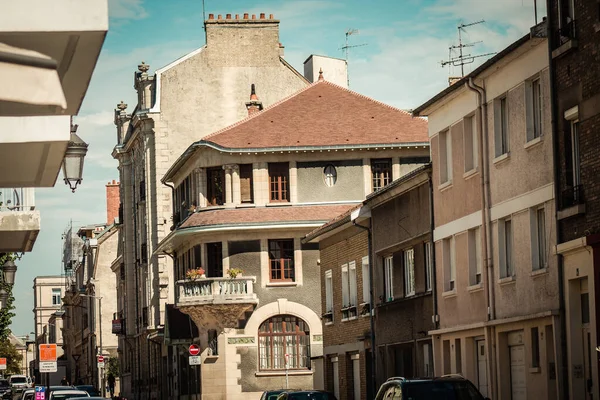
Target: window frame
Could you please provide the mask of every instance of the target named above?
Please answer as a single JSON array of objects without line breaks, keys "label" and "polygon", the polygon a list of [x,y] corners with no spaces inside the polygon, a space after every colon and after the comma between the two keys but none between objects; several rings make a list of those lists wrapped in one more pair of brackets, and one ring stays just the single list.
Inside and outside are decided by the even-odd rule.
[{"label": "window frame", "polygon": [[408,248],[403,251],[403,255],[404,289],[404,297],[409,297],[415,295],[415,282],[414,259],[414,248]]},{"label": "window frame", "polygon": [[371,181],[372,191],[374,192],[383,188],[387,186],[392,180],[392,158],[382,158],[380,159],[371,159],[370,163],[371,173]]},{"label": "window frame", "polygon": [[60,288],[52,288],[52,305],[61,305],[62,303],[62,292]]},{"label": "window frame", "polygon": [[510,151],[510,129],[509,125],[510,121],[509,114],[509,109],[508,94],[500,96],[494,100],[494,128],[495,132],[494,136],[495,142],[495,156],[496,158],[509,153]]},{"label": "window frame", "polygon": [[371,304],[370,287],[370,275],[369,256],[364,256],[361,261],[362,271],[363,298],[363,304]]},{"label": "window frame", "polygon": [[[284,314],[271,317],[262,322],[258,329],[258,371],[285,371],[286,369],[293,370],[310,370],[310,357],[311,353],[310,338],[310,331],[308,323],[301,318],[290,315]],[[286,367],[287,364],[285,354],[290,354],[287,350],[288,342],[287,337],[292,337],[292,345],[296,350],[294,357],[296,366],[302,365],[302,358],[305,366],[301,367]],[[266,355],[270,360],[270,368],[263,364],[263,352],[267,345],[270,350]],[[277,323],[277,319],[281,319],[281,332],[277,332],[273,330],[273,325]],[[286,331],[288,322],[286,318],[295,321],[293,330]],[[264,324],[268,324],[269,332],[262,332]],[[300,346],[307,350],[307,354],[303,356],[300,350]],[[307,330],[300,330],[301,324]],[[302,344],[300,339],[304,339],[306,343]],[[282,338],[279,342],[274,338]],[[275,365],[280,365],[280,367],[275,367]],[[277,347],[277,351],[273,350]]]},{"label": "window frame", "polygon": [[239,167],[240,189],[240,202],[250,204],[254,203],[253,170],[253,164],[240,164]]},{"label": "window frame", "polygon": [[533,271],[545,269],[547,267],[548,259],[548,249],[546,229],[546,210],[544,204],[530,209],[531,225],[531,245],[532,267]]},{"label": "window frame", "polygon": [[477,115],[474,113],[463,117],[463,139],[464,161],[464,174],[478,169],[479,156],[478,151],[478,138],[477,119]]},{"label": "window frame", "polygon": [[[295,263],[295,258],[294,239],[269,239],[268,242],[269,272],[269,282],[296,282]],[[280,272],[281,278],[273,278],[273,270],[274,262],[279,262],[279,266],[278,268]],[[279,258],[272,258],[270,253],[277,251],[282,253]],[[290,250],[291,254],[291,258],[285,258],[283,253]],[[285,270],[291,271],[291,278],[285,278]],[[272,244],[280,243],[279,248],[272,248]],[[291,266],[285,267],[285,261],[288,260]],[[285,243],[285,247],[280,245]]]},{"label": "window frame", "polygon": [[433,243],[429,241],[424,243],[424,252],[425,274],[425,288],[426,292],[433,291]]},{"label": "window frame", "polygon": [[384,302],[390,302],[394,300],[393,279],[393,254],[388,256],[384,257],[384,285],[385,297]]},{"label": "window frame", "polygon": [[[498,227],[499,231],[498,234],[499,242],[500,274],[500,278],[511,278],[515,277],[514,262],[514,232],[512,224],[512,216],[508,216],[499,220]],[[506,229],[508,225],[509,229]]]},{"label": "window frame", "polygon": [[438,137],[438,156],[439,164],[440,180],[440,184],[448,184],[452,182],[452,153],[451,132],[449,128],[439,132]]},{"label": "window frame", "polygon": [[325,271],[325,314],[331,314],[331,320],[333,320],[333,310],[334,306],[333,293],[333,284],[332,269]]},{"label": "window frame", "polygon": [[472,229],[468,230],[468,243],[469,265],[469,283],[471,286],[478,285],[482,283],[482,272],[481,249],[481,225]]},{"label": "window frame", "polygon": [[278,162],[276,163],[268,163],[269,187],[269,203],[281,203],[290,202],[290,180],[289,162]]},{"label": "window frame", "polygon": [[455,239],[453,235],[442,240],[442,251],[444,267],[444,292],[452,292],[456,291],[456,276],[455,253]]}]

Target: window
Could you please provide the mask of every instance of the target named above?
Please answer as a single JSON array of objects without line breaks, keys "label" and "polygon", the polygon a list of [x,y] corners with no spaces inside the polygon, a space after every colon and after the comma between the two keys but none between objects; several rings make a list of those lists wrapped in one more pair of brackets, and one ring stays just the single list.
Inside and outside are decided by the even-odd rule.
[{"label": "window", "polygon": [[393,301],[394,297],[393,296],[393,256],[385,257],[384,262],[385,286],[385,301]]},{"label": "window", "polygon": [[325,312],[327,314],[332,314],[333,312],[333,291],[332,272],[333,271],[329,270],[325,272],[325,299],[326,297]]},{"label": "window", "polygon": [[294,257],[294,239],[268,240],[270,269],[270,282],[295,282]]},{"label": "window", "polygon": [[283,163],[269,163],[268,165],[270,188],[270,202],[289,202],[289,164],[285,162]]},{"label": "window", "polygon": [[206,251],[207,265],[205,269],[207,277],[223,277],[223,261],[222,242],[214,242],[212,243],[206,243]]},{"label": "window", "polygon": [[539,332],[537,327],[533,327],[535,328],[531,328],[531,345],[532,343],[531,350],[532,351],[531,358],[532,356],[531,362],[531,366],[532,368],[536,368],[540,366],[540,359]]},{"label": "window", "polygon": [[539,77],[531,82],[532,108],[533,138],[537,138],[541,136],[542,132],[542,94],[541,81]]},{"label": "window", "polygon": [[222,167],[217,167],[213,168],[207,168],[207,205],[212,206],[223,205],[225,198],[225,175],[224,171]]},{"label": "window", "polygon": [[52,304],[55,305],[60,305],[61,303],[61,289],[59,288],[53,288],[52,291]]},{"label": "window", "polygon": [[386,186],[391,182],[392,172],[392,164],[391,159],[373,159],[371,163],[372,183],[373,191],[376,191]]},{"label": "window", "polygon": [[501,278],[510,277],[514,276],[513,260],[512,253],[513,240],[512,221],[508,218],[503,220],[499,220],[498,224],[499,232],[499,238],[500,242],[499,244],[500,256]]},{"label": "window", "polygon": [[239,167],[240,183],[241,203],[253,203],[253,171],[252,164],[242,164]]},{"label": "window", "polygon": [[433,264],[432,243],[427,241],[424,245],[424,249],[425,271],[425,287],[426,291],[432,291],[433,269]]},{"label": "window", "polygon": [[337,172],[335,166],[331,164],[328,164],[324,169],[324,179],[326,186],[331,187],[336,184],[337,178]]},{"label": "window", "polygon": [[567,185],[574,188],[579,186],[581,184],[580,161],[579,136],[579,120],[573,120],[569,121],[570,129],[569,136],[565,142],[569,144],[569,148],[566,155],[567,161]]},{"label": "window", "polygon": [[530,210],[531,222],[531,241],[532,263],[533,270],[536,270],[545,268],[547,264],[547,256],[546,233],[545,219],[546,219],[544,207],[538,207]]},{"label": "window", "polygon": [[258,334],[259,338],[259,346],[260,370],[285,370],[287,368],[293,370],[306,369],[310,369],[310,333],[308,324],[300,318],[288,315],[283,315],[272,317],[261,324]]},{"label": "window", "polygon": [[342,266],[342,318],[345,319],[357,316],[357,311],[356,307],[357,303],[357,294],[356,271],[356,266],[354,261]]},{"label": "window", "polygon": [[371,303],[370,298],[370,279],[369,262],[369,258],[370,257],[366,256],[362,258],[362,279],[363,299],[363,303]]},{"label": "window", "polygon": [[481,248],[480,226],[477,228],[468,231],[468,241],[469,263],[469,269],[470,285],[476,285],[482,282]]},{"label": "window", "polygon": [[415,288],[414,265],[414,249],[411,248],[404,251],[404,297],[415,295]]},{"label": "window", "polygon": [[495,148],[495,156],[498,157],[509,152],[509,125],[508,106],[507,97],[502,97],[494,101],[495,108],[494,106]]},{"label": "window", "polygon": [[439,155],[440,177],[440,185],[452,181],[452,153],[451,138],[449,130],[447,130],[439,133]]},{"label": "window", "polygon": [[444,270],[445,274],[445,284],[444,291],[452,291],[456,289],[455,286],[456,273],[454,251],[455,241],[453,236],[449,238],[443,239],[442,244]]},{"label": "window", "polygon": [[464,172],[468,172],[477,168],[478,164],[478,132],[476,124],[476,119],[475,115],[470,115],[472,116],[465,117],[463,121],[463,132],[464,154]]}]

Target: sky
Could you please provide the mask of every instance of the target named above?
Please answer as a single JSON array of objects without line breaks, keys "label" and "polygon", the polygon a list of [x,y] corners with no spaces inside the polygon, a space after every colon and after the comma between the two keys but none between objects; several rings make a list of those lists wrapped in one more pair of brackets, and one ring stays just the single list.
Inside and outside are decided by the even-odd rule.
[{"label": "sky", "polygon": [[[205,0],[205,14],[273,14],[280,21],[280,41],[285,47],[285,59],[299,71],[303,71],[303,62],[311,53],[342,58],[346,32],[352,28],[359,31],[349,37],[349,45],[362,45],[350,49],[348,63],[350,86],[353,90],[402,109],[414,109],[446,87],[449,75],[460,75],[460,69],[443,67],[440,62],[448,59],[449,47],[458,43],[458,24],[486,21],[464,29],[463,43],[482,42],[466,49],[472,55],[498,52],[527,33],[535,23],[534,0],[259,0],[252,2],[237,0]],[[65,186],[60,175],[54,188],[36,188],[36,206],[41,214],[41,230],[32,252],[26,254],[17,262],[18,268],[14,290],[16,311],[11,328],[16,335],[26,335],[34,330],[33,278],[37,275],[61,275],[62,234],[72,220],[73,227],[106,222],[106,183],[118,177],[117,162],[110,156],[116,142],[116,130],[113,123],[114,109],[121,100],[129,104],[129,113],[135,105],[136,93],[133,87],[133,74],[141,60],[150,65],[149,73],[204,45],[202,0],[109,0],[109,31],[81,109],[75,121],[79,126],[78,133],[90,146],[85,160],[83,181],[74,194]],[[488,58],[480,57],[464,68],[466,74]],[[538,20],[545,16],[545,1],[538,0]]]}]

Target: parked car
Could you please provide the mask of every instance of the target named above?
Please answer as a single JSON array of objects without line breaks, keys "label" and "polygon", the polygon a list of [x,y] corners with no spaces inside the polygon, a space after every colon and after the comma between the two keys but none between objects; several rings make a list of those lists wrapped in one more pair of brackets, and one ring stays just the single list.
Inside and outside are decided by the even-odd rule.
[{"label": "parked car", "polygon": [[28,400],[35,399],[35,389],[33,388],[27,388],[29,389],[25,389],[22,394],[21,397],[17,398],[20,400]]},{"label": "parked car", "polygon": [[52,390],[47,398],[49,400],[59,400],[77,398],[85,398],[89,399],[90,397],[88,393],[82,390],[74,389],[64,389],[60,390]]},{"label": "parked car", "polygon": [[30,388],[30,380],[27,376],[23,375],[11,375],[9,379],[9,383],[11,387],[11,394],[12,398],[20,398],[22,394],[25,389]]},{"label": "parked car", "polygon": [[281,393],[277,398],[277,400],[337,400],[333,394],[329,392],[316,390],[307,390],[305,391],[286,391]]},{"label": "parked car", "polygon": [[277,400],[278,396],[282,393],[288,391],[298,391],[301,389],[277,389],[275,390],[270,390],[264,391],[260,399],[261,400]]},{"label": "parked car", "polygon": [[101,397],[101,393],[92,385],[78,385],[74,387],[78,388],[77,389],[85,391],[91,396],[96,396]]},{"label": "parked car", "polygon": [[10,399],[12,394],[11,389],[10,382],[6,379],[0,379],[0,396],[2,399],[6,398]]},{"label": "parked car", "polygon": [[401,377],[396,377],[390,378],[380,387],[375,400],[389,400],[387,399],[399,400],[490,400],[484,398],[478,390],[470,381],[459,375],[452,375],[435,378],[420,378],[408,379]]}]

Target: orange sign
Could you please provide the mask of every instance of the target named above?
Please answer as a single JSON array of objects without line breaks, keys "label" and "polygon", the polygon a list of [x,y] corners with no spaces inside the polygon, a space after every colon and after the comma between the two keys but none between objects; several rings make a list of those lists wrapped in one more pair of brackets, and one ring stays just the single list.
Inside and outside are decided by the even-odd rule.
[{"label": "orange sign", "polygon": [[40,344],[39,347],[39,361],[44,362],[48,361],[49,362],[56,362],[57,358],[57,345],[55,344]]},{"label": "orange sign", "polygon": [[7,369],[7,359],[5,358],[0,358],[0,370],[4,370]]}]

